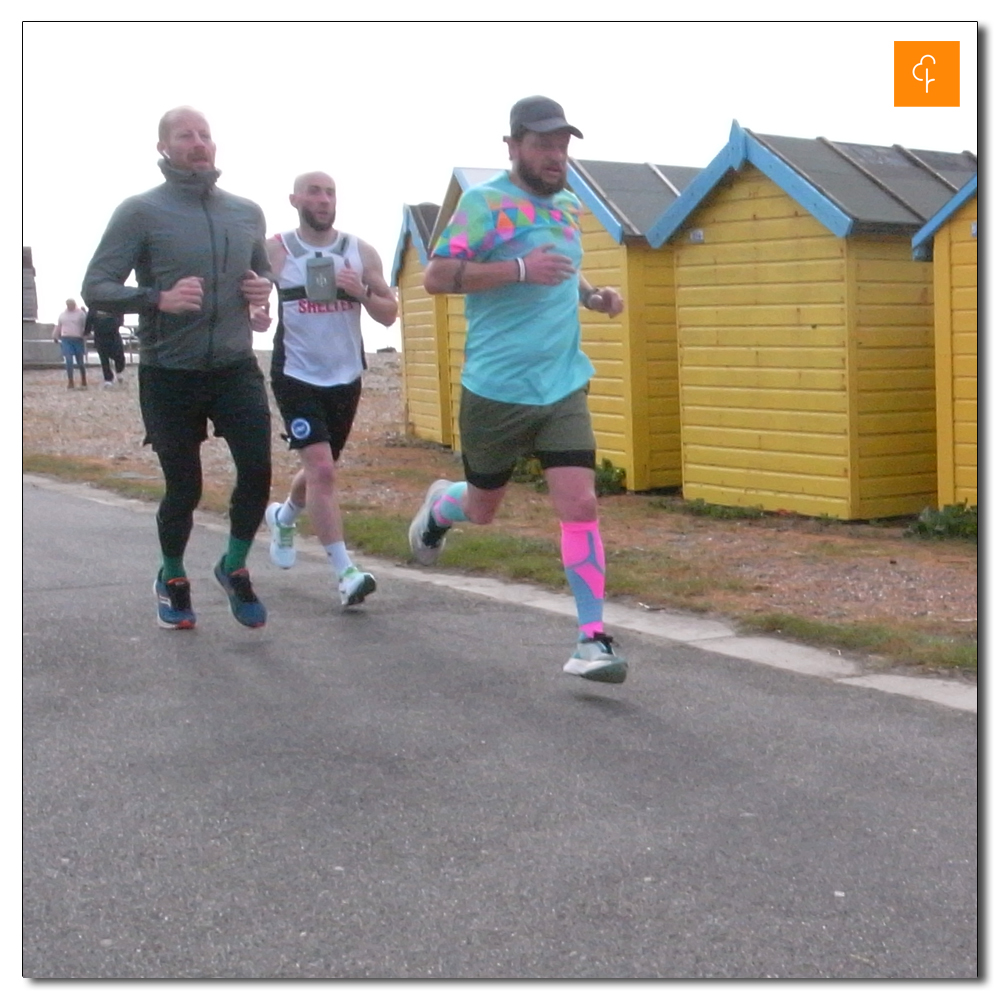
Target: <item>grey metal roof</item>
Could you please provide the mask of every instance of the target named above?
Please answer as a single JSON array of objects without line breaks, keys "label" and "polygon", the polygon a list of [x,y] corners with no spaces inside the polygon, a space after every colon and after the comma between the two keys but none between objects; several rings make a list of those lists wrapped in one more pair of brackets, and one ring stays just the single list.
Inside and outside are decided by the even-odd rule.
[{"label": "grey metal roof", "polygon": [[920,228],[977,170],[977,158],[969,152],[955,153],[913,150],[897,145],[887,147],[832,141],[823,138],[809,139],[764,135],[746,130],[748,134],[781,159],[857,222],[853,232]]},{"label": "grey metal roof", "polygon": [[437,204],[426,202],[407,206],[409,210],[425,250],[429,250],[429,243],[440,208]]},{"label": "grey metal roof", "polygon": [[571,163],[594,192],[623,226],[625,234],[629,236],[644,236],[650,227],[677,198],[687,185],[702,171],[698,168],[654,164],[572,159]]}]

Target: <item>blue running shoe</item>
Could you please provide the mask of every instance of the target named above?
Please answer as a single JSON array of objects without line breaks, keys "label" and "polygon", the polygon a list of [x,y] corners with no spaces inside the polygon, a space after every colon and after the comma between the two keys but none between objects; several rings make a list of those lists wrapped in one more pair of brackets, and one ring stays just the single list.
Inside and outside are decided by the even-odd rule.
[{"label": "blue running shoe", "polygon": [[194,629],[196,622],[196,616],[191,606],[190,591],[190,584],[187,578],[181,577],[163,581],[161,570],[154,581],[154,594],[157,600],[157,622],[159,627],[167,629]]},{"label": "blue running shoe", "polygon": [[263,627],[266,623],[267,615],[266,610],[253,591],[248,572],[246,568],[227,573],[223,570],[224,556],[215,567],[214,576],[228,597],[232,614],[239,623],[249,628]]}]

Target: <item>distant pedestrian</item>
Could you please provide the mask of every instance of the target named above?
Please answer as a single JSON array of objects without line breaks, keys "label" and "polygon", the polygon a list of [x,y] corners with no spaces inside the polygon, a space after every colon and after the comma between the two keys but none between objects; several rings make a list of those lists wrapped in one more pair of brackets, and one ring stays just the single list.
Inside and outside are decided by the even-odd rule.
[{"label": "distant pedestrian", "polygon": [[583,134],[567,122],[561,105],[540,95],[520,100],[512,107],[507,143],[512,169],[464,193],[436,245],[425,273],[425,289],[432,294],[464,294],[467,325],[459,423],[465,482],[435,481],[409,527],[409,542],[415,561],[428,566],[436,561],[455,522],[491,523],[498,510],[518,458],[534,454],[540,462],[560,525],[562,563],[576,603],[578,622],[577,644],[563,671],[592,681],[622,683],[628,668],[603,626],[605,559],[599,528],[595,487],[595,441],[585,393],[594,368],[581,348],[580,306],[615,317],[624,307],[616,289],[592,287],[578,271],[582,258],[579,199],[566,188],[569,137]]},{"label": "distant pedestrian", "polygon": [[[90,307],[116,314],[138,313],[140,407],[147,435],[163,470],[166,489],[156,518],[163,562],[153,584],[160,627],[185,630],[196,626],[184,556],[202,489],[201,443],[206,439],[208,420],[227,443],[236,468],[236,482],[230,501],[230,532],[227,548],[213,571],[237,621],[250,629],[266,624],[266,611],[253,590],[245,562],[269,499],[271,472],[269,407],[264,379],[253,350],[249,308],[266,306],[271,291],[262,212],[258,205],[216,187],[215,146],[206,117],[188,106],[169,110],[160,121],[158,147],[165,184],[124,201],[116,210],[88,268],[83,293]],[[137,285],[124,284],[134,271]]]},{"label": "distant pedestrian", "polygon": [[121,382],[125,366],[124,346],[120,332],[122,317],[95,309],[88,314],[86,330],[93,335],[94,343],[101,364],[104,381],[103,385],[105,389],[113,388],[116,382]]},{"label": "distant pedestrian", "polygon": [[87,389],[85,357],[85,337],[87,317],[87,310],[78,306],[72,297],[66,300],[66,310],[59,315],[53,333],[53,340],[59,344],[66,370],[68,383],[66,388],[74,390],[74,365],[79,369],[81,388]]},{"label": "distant pedestrian", "polygon": [[374,576],[355,566],[346,546],[338,492],[338,460],[350,433],[361,394],[365,362],[361,328],[362,312],[386,327],[397,320],[397,299],[384,279],[380,257],[372,246],[355,236],[334,228],[337,207],[336,182],[324,172],[309,172],[295,179],[289,201],[298,212],[299,227],[271,238],[267,244],[272,272],[278,283],[279,315],[272,356],[271,387],[286,426],[286,439],[302,460],[284,503],[271,503],[265,514],[272,536],[269,554],[277,566],[290,569],[295,560],[294,533],[297,516],[307,509],[313,529],[328,556],[341,606],[356,606],[377,588]]}]

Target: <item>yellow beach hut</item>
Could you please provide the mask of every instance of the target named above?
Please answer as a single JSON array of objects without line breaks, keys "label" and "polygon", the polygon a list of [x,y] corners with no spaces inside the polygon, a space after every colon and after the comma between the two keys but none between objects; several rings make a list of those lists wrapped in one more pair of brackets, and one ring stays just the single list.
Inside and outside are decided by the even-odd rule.
[{"label": "yellow beach hut", "polygon": [[971,506],[977,505],[978,481],[978,177],[976,173],[912,239],[913,253],[917,259],[933,261],[938,463],[937,495],[939,507],[963,502]]},{"label": "yellow beach hut", "polygon": [[970,155],[756,134],[734,122],[728,144],[649,230],[651,246],[674,246],[684,498],[849,520],[912,514],[937,499],[932,266],[912,259],[911,238],[977,171],[976,157]]},{"label": "yellow beach hut", "polygon": [[444,303],[424,290],[423,277],[428,261],[429,241],[440,208],[435,203],[404,205],[403,220],[392,263],[390,283],[398,290],[399,312],[403,349],[403,383],[406,432],[416,438],[451,445],[451,419],[446,374]]},{"label": "yellow beach hut", "polygon": [[672,246],[653,250],[645,234],[700,172],[700,168],[654,164],[570,159],[568,183],[586,207],[581,218],[584,276],[595,286],[614,286],[621,290],[626,308],[617,318],[581,309],[582,345],[596,368],[588,398],[596,436],[599,462],[606,458],[625,471],[625,486],[633,492],[680,485],[681,480],[679,411]]},{"label": "yellow beach hut", "polygon": [[418,438],[454,448],[458,447],[458,408],[465,333],[464,304],[462,295],[431,296],[424,290],[423,279],[430,253],[441,231],[455,209],[463,191],[496,175],[499,168],[454,168],[441,208],[426,202],[419,206],[404,206],[403,221],[393,263],[391,283],[398,289],[404,378],[404,406],[408,433]]}]

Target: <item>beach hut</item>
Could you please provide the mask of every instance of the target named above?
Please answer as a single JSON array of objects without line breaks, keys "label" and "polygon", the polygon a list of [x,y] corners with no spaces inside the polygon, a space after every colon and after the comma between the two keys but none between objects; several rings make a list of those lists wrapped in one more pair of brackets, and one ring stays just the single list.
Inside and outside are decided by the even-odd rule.
[{"label": "beach hut", "polygon": [[606,458],[625,471],[625,486],[635,492],[681,484],[679,413],[672,246],[654,250],[645,236],[651,226],[701,171],[697,168],[638,163],[570,159],[568,170],[569,185],[586,207],[581,217],[584,277],[594,286],[614,286],[621,290],[626,308],[615,318],[581,309],[582,342],[597,371],[591,382],[588,400],[597,440],[599,462]]},{"label": "beach hut", "polygon": [[450,397],[447,386],[447,366],[445,328],[445,303],[438,297],[429,295],[423,288],[423,277],[429,257],[429,242],[440,206],[430,203],[404,206],[402,224],[393,259],[390,282],[398,290],[399,318],[402,333],[404,416],[407,433],[417,438],[451,445]]},{"label": "beach hut", "polygon": [[463,191],[496,175],[499,168],[454,168],[441,208],[428,203],[416,206],[404,206],[403,220],[393,262],[391,283],[398,289],[404,378],[404,404],[408,433],[418,438],[457,448],[458,403],[460,398],[460,379],[465,337],[464,301],[461,295],[430,296],[423,288],[424,273],[434,244],[454,210]]},{"label": "beach hut", "polygon": [[734,122],[728,144],[649,229],[650,246],[674,245],[684,498],[732,506],[750,506],[849,520],[912,514],[936,500],[936,459],[932,265],[912,259],[911,238],[976,173],[976,157],[970,155],[756,134]]},{"label": "beach hut", "polygon": [[977,437],[978,405],[978,177],[977,173],[913,236],[912,245],[916,259],[933,261],[937,421],[937,507],[964,502],[977,506],[978,468]]}]

